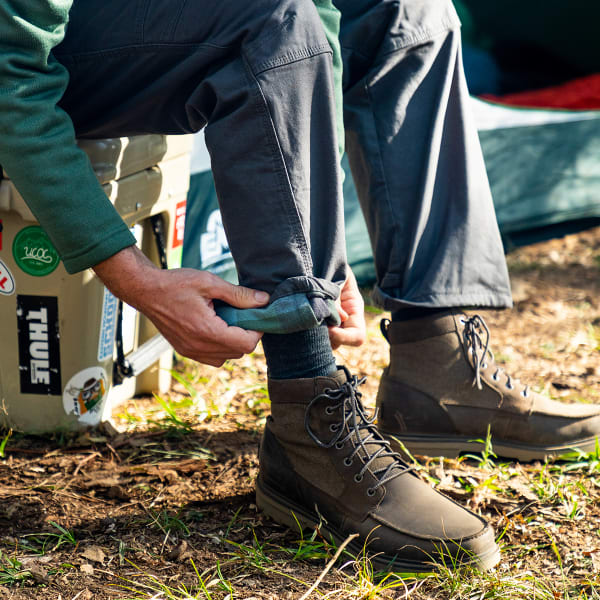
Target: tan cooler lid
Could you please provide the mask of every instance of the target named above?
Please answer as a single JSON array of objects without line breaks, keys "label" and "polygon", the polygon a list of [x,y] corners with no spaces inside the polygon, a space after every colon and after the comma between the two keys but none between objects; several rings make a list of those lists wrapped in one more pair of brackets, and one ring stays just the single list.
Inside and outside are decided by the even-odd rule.
[{"label": "tan cooler lid", "polygon": [[[84,139],[77,140],[78,145],[88,154],[94,170],[101,184],[120,179],[152,167],[158,164],[191,152],[193,141],[193,135],[174,135],[166,136],[153,134],[127,137],[96,139],[92,140]],[[4,179],[9,179],[6,173],[2,173]]]},{"label": "tan cooler lid", "polygon": [[183,135],[177,136],[147,135],[93,140],[78,140],[78,145],[88,154],[94,170],[101,184],[120,179],[154,166],[161,162],[190,152],[192,143],[192,136]]}]

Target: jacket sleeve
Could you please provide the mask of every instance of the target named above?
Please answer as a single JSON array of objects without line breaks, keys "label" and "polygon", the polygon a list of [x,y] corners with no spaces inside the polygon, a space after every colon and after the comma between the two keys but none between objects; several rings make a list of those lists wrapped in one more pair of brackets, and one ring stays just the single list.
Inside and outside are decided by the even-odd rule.
[{"label": "jacket sleeve", "polygon": [[68,71],[53,57],[51,50],[63,40],[72,0],[1,0],[0,5],[0,162],[32,211],[55,245],[68,272],[73,273],[95,265],[136,241],[103,191],[84,152],[77,147],[73,125],[68,115],[57,106],[68,84]]}]

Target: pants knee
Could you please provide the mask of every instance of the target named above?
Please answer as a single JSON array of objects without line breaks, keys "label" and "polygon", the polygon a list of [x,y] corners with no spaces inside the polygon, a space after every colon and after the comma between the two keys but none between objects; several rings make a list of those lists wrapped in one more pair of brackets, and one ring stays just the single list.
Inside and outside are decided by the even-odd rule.
[{"label": "pants knee", "polygon": [[369,56],[376,54],[383,54],[399,49],[422,43],[443,32],[460,28],[460,22],[451,0],[333,0],[342,15],[341,37],[344,48],[360,51]]},{"label": "pants knee", "polygon": [[317,11],[312,0],[277,0],[269,4],[272,9],[264,18],[261,24],[253,33],[244,49],[245,54],[252,69],[255,74],[264,70],[293,62],[331,51]]}]

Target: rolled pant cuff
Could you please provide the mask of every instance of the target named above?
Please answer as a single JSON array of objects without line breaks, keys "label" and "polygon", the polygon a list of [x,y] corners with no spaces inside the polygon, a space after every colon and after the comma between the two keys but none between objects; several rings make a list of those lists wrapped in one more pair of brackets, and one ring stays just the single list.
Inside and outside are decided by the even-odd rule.
[{"label": "rolled pant cuff", "polygon": [[269,305],[265,308],[247,309],[240,309],[224,304],[216,304],[216,313],[230,326],[236,326],[244,329],[276,334],[284,334],[307,330],[317,327],[323,324],[338,326],[341,322],[335,301],[339,295],[339,286],[329,281],[303,276],[288,279],[277,286],[272,295]]},{"label": "rolled pant cuff", "polygon": [[310,298],[305,294],[296,294],[277,299],[264,309],[239,309],[226,305],[217,306],[216,313],[230,326],[236,326],[244,329],[276,334],[285,334],[312,329],[323,324],[332,325],[339,325],[341,321],[334,300],[317,297]]},{"label": "rolled pant cuff", "polygon": [[376,286],[372,293],[372,297],[376,306],[388,311],[398,311],[410,307],[424,307],[441,308],[446,307],[451,308],[470,307],[493,308],[511,308],[513,304],[510,290],[483,288],[457,292],[427,294],[409,299],[399,298],[385,292],[380,288]]}]

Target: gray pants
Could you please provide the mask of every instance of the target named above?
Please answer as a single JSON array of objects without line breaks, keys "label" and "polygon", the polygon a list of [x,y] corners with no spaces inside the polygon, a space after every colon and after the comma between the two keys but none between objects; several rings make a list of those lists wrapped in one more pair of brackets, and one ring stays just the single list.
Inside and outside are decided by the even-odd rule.
[{"label": "gray pants", "polygon": [[[225,229],[242,284],[270,292],[273,299],[300,294],[326,299],[335,298],[346,275],[340,172],[337,147],[331,53],[311,0],[205,0],[193,3],[182,0],[143,0],[133,3],[81,0],[74,3],[66,39],[54,52],[72,76],[61,106],[72,116],[79,137],[98,137],[156,133],[189,133],[204,127]],[[347,151],[372,241],[378,280],[375,298],[386,309],[396,310],[408,305],[435,306],[509,306],[511,302],[506,267],[477,136],[467,108],[468,98],[461,66],[459,25],[450,0],[335,0],[342,14],[341,40],[344,63],[344,109]]]}]

